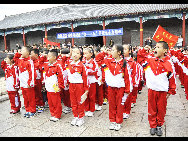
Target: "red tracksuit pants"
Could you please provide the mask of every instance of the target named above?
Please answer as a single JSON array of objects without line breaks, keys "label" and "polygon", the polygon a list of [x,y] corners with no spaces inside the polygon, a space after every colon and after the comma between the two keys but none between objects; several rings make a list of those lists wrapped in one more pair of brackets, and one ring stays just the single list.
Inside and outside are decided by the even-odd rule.
[{"label": "red tracksuit pants", "polygon": [[72,110],[74,117],[76,117],[83,118],[81,117],[85,116],[84,109],[85,111],[85,103],[84,101],[81,105],[80,103],[81,101],[81,97],[84,93],[84,90],[83,83],[70,83],[69,85],[69,89],[71,104]]},{"label": "red tracksuit pants", "polygon": [[131,103],[136,103],[137,95],[138,91],[138,87],[133,87],[132,96]]},{"label": "red tracksuit pants", "polygon": [[96,86],[96,98],[95,103],[99,105],[100,106],[102,106],[103,102],[103,85],[98,86],[100,85],[97,83]]},{"label": "red tracksuit pants", "polygon": [[87,98],[85,102],[85,111],[89,111],[94,112],[95,110],[95,106],[96,92],[96,83],[92,83],[91,85],[90,83],[89,92]]},{"label": "red tracksuit pants", "polygon": [[188,75],[184,74],[184,85],[186,97],[187,101],[188,99]]},{"label": "red tracksuit pants", "polygon": [[[131,92],[128,96],[125,102],[123,109],[123,113],[130,114],[131,108],[131,104],[133,92]],[[133,88],[134,88],[134,87],[133,86]]]},{"label": "red tracksuit pants", "polygon": [[64,105],[68,107],[71,107],[70,95],[69,90],[63,90],[62,97]]},{"label": "red tracksuit pants", "polygon": [[55,92],[57,93],[53,92],[47,92],[48,102],[51,115],[52,116],[57,118],[61,118],[62,110],[61,99],[60,92]]},{"label": "red tracksuit pants", "polygon": [[8,93],[9,98],[11,106],[11,109],[15,111],[19,111],[21,106],[20,96],[19,95],[18,91],[7,91]]},{"label": "red tracksuit pants", "polygon": [[21,88],[22,90],[22,92],[24,100],[24,104],[26,112],[28,112],[35,113],[36,111],[36,105],[35,96],[34,87],[30,87],[32,88]]},{"label": "red tracksuit pants", "polygon": [[150,128],[156,128],[156,126],[162,126],[165,121],[164,122],[164,118],[166,114],[167,98],[166,100],[167,92],[157,91],[153,91],[155,90],[148,89],[148,118],[150,126]]},{"label": "red tracksuit pants", "polygon": [[37,79],[36,81],[36,85],[34,87],[35,97],[36,101],[36,105],[39,106],[44,106],[43,97],[41,90],[42,90],[42,84],[40,80],[41,79]]},{"label": "red tracksuit pants", "polygon": [[183,75],[184,77],[183,69],[181,68],[179,68],[179,79],[181,83],[181,85],[185,86],[184,85],[184,79]]},{"label": "red tracksuit pants", "polygon": [[142,84],[141,79],[138,86],[138,90],[141,91],[142,89]]},{"label": "red tracksuit pants", "polygon": [[123,121],[123,105],[121,104],[123,95],[124,95],[124,87],[120,88],[112,87],[108,86],[108,93],[109,109],[109,118],[110,122],[115,122],[119,124],[121,124]]},{"label": "red tracksuit pants", "polygon": [[104,94],[103,92],[103,98],[106,98],[108,101],[108,87],[106,83],[102,84],[103,86],[103,90]]}]

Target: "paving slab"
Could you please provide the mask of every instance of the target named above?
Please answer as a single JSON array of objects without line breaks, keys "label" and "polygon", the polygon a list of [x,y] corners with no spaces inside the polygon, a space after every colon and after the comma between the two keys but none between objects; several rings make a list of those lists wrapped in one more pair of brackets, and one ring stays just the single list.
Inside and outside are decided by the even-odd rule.
[{"label": "paving slab", "polygon": [[[147,87],[144,87],[141,94],[138,94],[137,99],[136,106],[131,109],[131,113],[129,118],[123,120],[122,127],[119,131],[109,130],[110,123],[109,120],[109,104],[103,106],[103,110],[94,112],[94,117],[84,117],[85,121],[84,125],[80,127],[74,126],[70,124],[73,118],[72,112],[67,114],[62,113],[61,119],[57,122],[53,122],[49,120],[50,116],[51,116],[48,108],[42,113],[37,113],[35,117],[29,119],[24,117],[25,109],[22,107],[20,113],[14,115],[9,113],[10,109],[10,104],[9,100],[7,100],[0,102],[0,137],[54,137],[158,137],[155,135],[151,136],[149,132],[150,129],[148,119],[148,107],[147,97],[148,99]],[[167,109],[164,126],[162,126],[163,132],[162,137],[188,137],[188,99],[187,101],[183,90],[180,86],[179,78],[177,81],[177,94],[170,96],[167,102]],[[20,91],[22,105],[23,107],[24,100],[20,90]],[[62,104],[63,108],[65,106]]]}]

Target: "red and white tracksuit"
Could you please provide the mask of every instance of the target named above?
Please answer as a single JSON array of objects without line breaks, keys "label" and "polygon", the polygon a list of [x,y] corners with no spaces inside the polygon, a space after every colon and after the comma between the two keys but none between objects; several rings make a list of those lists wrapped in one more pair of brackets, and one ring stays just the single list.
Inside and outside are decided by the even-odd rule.
[{"label": "red and white tracksuit", "polygon": [[96,99],[96,103],[100,105],[98,106],[102,106],[103,102],[103,98],[109,99],[108,98],[108,87],[106,83],[105,82],[101,84],[101,82],[105,81],[103,80],[102,79],[102,75],[104,75],[104,67],[102,66],[106,65],[104,63],[104,59],[108,57],[105,56],[108,54],[104,53],[100,53],[96,55],[95,60],[96,61],[98,66],[99,66],[99,69],[97,73],[98,77],[97,92],[96,98],[99,97],[97,101]]},{"label": "red and white tracksuit", "polygon": [[36,75],[36,85],[34,87],[35,96],[36,100],[36,105],[39,106],[44,106],[43,97],[41,90],[42,90],[41,74],[41,69],[39,68],[42,68],[38,65],[40,65],[40,59],[35,59],[34,61],[33,59],[34,66],[36,73],[37,77]]},{"label": "red and white tracksuit", "polygon": [[136,103],[137,96],[138,90],[141,90],[141,88],[139,88],[139,85],[141,85],[141,81],[143,76],[142,77],[143,71],[143,70],[142,66],[138,63],[136,61],[136,69],[135,78],[135,82],[132,93],[132,98],[131,103]]},{"label": "red and white tracksuit", "polygon": [[89,85],[89,91],[88,96],[85,102],[85,111],[89,111],[93,112],[95,111],[95,107],[96,93],[96,88],[97,76],[98,66],[96,62],[95,62],[93,58],[91,58],[91,59],[87,61],[88,60],[82,61],[85,66],[86,70],[86,73]]},{"label": "red and white tracksuit", "polygon": [[[24,105],[27,113],[28,112],[35,113],[36,111],[36,103],[35,98],[34,87],[36,83],[36,72],[34,70],[34,65],[33,60],[30,59],[30,57],[26,58],[17,58],[20,56],[15,55],[14,58],[15,56],[16,65],[18,66],[19,70],[19,75],[20,85],[22,92],[24,100]],[[32,88],[28,88],[29,85]]]},{"label": "red and white tracksuit", "polygon": [[[127,64],[125,68],[122,68],[123,64],[123,59],[117,61],[113,58],[107,58],[103,60],[106,66],[105,65],[104,72],[105,72],[103,75],[103,83],[105,79],[108,86],[108,92],[109,110],[109,118],[110,122],[115,122],[119,124],[121,124],[123,121],[123,110],[125,100],[123,102],[124,94],[125,93],[129,94],[132,90],[133,86],[132,85],[132,81],[129,64]],[[103,56],[105,55],[104,52],[98,54],[99,56]],[[99,60],[98,61],[99,63]]]},{"label": "red and white tracksuit", "polygon": [[187,101],[188,99],[188,55],[185,55],[184,58],[184,64],[183,65],[185,66],[184,71],[184,85],[186,96]]},{"label": "red and white tracksuit", "polygon": [[94,59],[98,66],[97,76],[96,91],[96,96],[95,103],[99,105],[100,106],[102,106],[103,102],[103,97],[104,87],[103,89],[104,85],[102,83],[102,67],[100,66],[99,65],[96,61],[95,59]]},{"label": "red and white tracksuit", "polygon": [[72,110],[74,117],[78,117],[81,118],[85,116],[84,109],[85,111],[85,103],[84,101],[81,105],[81,96],[86,92],[84,91],[89,90],[89,87],[86,73],[86,69],[82,62],[80,60],[75,63],[74,61],[69,61],[71,60],[67,61],[66,68],[68,75],[69,87],[69,91],[70,95],[71,103]]},{"label": "red and white tracksuit", "polygon": [[151,128],[156,128],[156,126],[162,126],[165,121],[164,120],[164,119],[166,112],[167,99],[166,98],[167,93],[172,95],[176,94],[176,85],[175,70],[172,62],[169,56],[167,56],[163,59],[159,59],[155,57],[149,58],[145,56],[146,51],[143,49],[138,51],[141,53],[138,56],[144,59],[144,61],[142,64],[143,68],[144,68],[146,80],[146,84],[148,88],[148,117],[149,123]]},{"label": "red and white tracksuit", "polygon": [[[61,99],[60,92],[61,94],[61,89],[65,88],[64,87],[63,73],[63,69],[61,65],[57,62],[57,61],[52,64],[48,63],[49,64],[44,67],[43,75],[43,79],[42,83],[44,83],[47,91],[48,102],[50,110],[51,116],[58,118],[61,118],[62,110]],[[56,90],[57,86],[59,89],[60,90]]]},{"label": "red and white tracksuit", "polygon": [[136,81],[135,77],[136,79],[137,68],[136,63],[133,58],[129,57],[124,58],[126,59],[127,63],[130,67],[130,71],[133,85],[133,89],[128,96],[124,105],[123,112],[123,113],[130,114],[131,108],[131,104],[133,95],[135,95],[135,91],[137,90],[135,86],[136,86]]},{"label": "red and white tracksuit", "polygon": [[180,82],[181,80],[181,85],[184,85],[186,97],[187,101],[188,99],[188,55],[184,55],[183,53],[177,51],[171,50],[171,54],[173,55],[172,58],[172,60],[175,66],[175,69],[178,70],[179,76]]},{"label": "red and white tracksuit", "polygon": [[6,88],[9,96],[11,107],[11,109],[15,111],[19,111],[21,106],[21,103],[19,93],[18,94],[19,85],[18,68],[15,64],[11,65],[7,64],[4,60],[1,63],[1,67],[5,72]]}]

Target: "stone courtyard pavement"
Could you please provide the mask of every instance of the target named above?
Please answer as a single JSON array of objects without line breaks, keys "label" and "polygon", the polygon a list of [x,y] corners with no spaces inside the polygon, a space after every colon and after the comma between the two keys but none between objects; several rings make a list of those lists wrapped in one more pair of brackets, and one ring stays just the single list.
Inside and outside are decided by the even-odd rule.
[{"label": "stone courtyard pavement", "polygon": [[[24,118],[25,109],[22,108],[20,113],[13,115],[9,114],[10,108],[9,100],[7,100],[0,102],[0,137],[158,137],[156,136],[151,136],[149,132],[150,127],[149,126],[147,114],[147,89],[148,88],[144,87],[141,94],[138,95],[136,106],[132,108],[130,118],[123,121],[123,127],[119,131],[109,130],[108,128],[110,124],[109,119],[109,110],[108,112],[109,105],[103,105],[103,111],[95,111],[94,117],[85,117],[85,123],[82,127],[73,126],[72,127],[70,123],[73,117],[72,112],[68,114],[62,114],[62,118],[57,122],[49,121],[50,115],[49,109],[47,109],[42,113],[37,113],[36,117],[30,118]],[[170,96],[167,102],[167,111],[164,124],[162,128],[163,130],[163,137],[188,137],[188,102],[185,97],[184,89],[180,87],[179,79],[177,79],[177,94],[173,96]],[[23,96],[21,96],[22,105],[23,107]],[[0,85],[2,84],[0,81]]]}]

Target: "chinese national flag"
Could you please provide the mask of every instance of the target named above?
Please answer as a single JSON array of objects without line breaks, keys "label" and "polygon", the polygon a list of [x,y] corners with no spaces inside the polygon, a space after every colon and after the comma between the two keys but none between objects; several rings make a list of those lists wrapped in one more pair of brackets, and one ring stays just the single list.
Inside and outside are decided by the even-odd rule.
[{"label": "chinese national flag", "polygon": [[45,38],[43,38],[43,42],[47,44],[45,45],[51,45],[58,46],[59,49],[60,47],[60,43],[52,42],[48,40]]},{"label": "chinese national flag", "polygon": [[163,41],[167,42],[169,47],[170,48],[174,47],[176,43],[177,42],[179,37],[168,32],[163,28],[159,25],[158,28],[157,28],[155,33],[154,34],[153,38],[156,42]]}]

